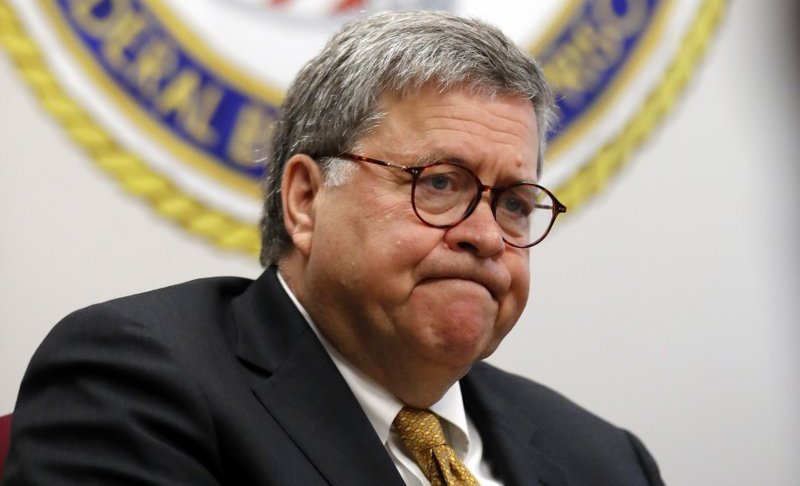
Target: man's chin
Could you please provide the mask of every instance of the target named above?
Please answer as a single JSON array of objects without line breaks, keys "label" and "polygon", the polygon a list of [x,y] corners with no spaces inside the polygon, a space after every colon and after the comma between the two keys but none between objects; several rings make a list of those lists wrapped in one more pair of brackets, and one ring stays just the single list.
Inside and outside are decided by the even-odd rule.
[{"label": "man's chin", "polygon": [[460,333],[453,335],[443,334],[439,335],[439,342],[434,351],[435,355],[434,358],[446,363],[455,368],[463,368],[467,369],[475,362],[483,359],[493,353],[497,347],[497,343],[493,342],[492,336],[487,334],[488,331],[473,335],[466,334],[462,329]]}]

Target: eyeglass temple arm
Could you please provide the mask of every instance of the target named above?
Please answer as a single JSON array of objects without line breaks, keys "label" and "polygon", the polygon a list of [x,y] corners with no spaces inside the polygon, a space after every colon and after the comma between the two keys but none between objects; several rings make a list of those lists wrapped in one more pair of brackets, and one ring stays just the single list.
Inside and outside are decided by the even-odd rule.
[{"label": "eyeglass temple arm", "polygon": [[554,206],[541,204],[536,204],[534,207],[538,209],[547,209],[554,210],[559,213],[565,213],[567,210],[566,206],[556,201]]}]

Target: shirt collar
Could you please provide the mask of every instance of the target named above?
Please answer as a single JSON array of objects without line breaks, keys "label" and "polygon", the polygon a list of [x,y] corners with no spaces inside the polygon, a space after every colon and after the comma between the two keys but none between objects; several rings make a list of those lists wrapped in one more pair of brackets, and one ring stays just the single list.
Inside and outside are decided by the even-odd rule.
[{"label": "shirt collar", "polygon": [[[321,333],[304,307],[299,301],[286,283],[279,270],[278,279],[287,294],[303,316],[327,352],[364,411],[382,443],[386,444],[389,439],[392,422],[404,404],[389,392],[371,379],[350,363]],[[456,452],[463,457],[469,449],[469,431],[459,381],[447,390],[440,400],[431,406],[430,410],[443,419],[445,432],[450,443]]]}]

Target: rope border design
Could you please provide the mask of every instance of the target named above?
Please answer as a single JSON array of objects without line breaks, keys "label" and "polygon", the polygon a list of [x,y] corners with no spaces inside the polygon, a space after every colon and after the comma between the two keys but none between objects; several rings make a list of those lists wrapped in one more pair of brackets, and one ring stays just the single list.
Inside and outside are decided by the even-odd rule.
[{"label": "rope border design", "polygon": [[643,104],[633,117],[627,122],[618,135],[604,145],[588,163],[584,165],[567,181],[557,188],[557,194],[567,207],[572,208],[580,207],[607,185],[612,178],[622,169],[629,157],[651,134],[673,106],[686,84],[697,64],[703,55],[724,14],[728,0],[705,0],[663,77],[661,83],[649,93]]},{"label": "rope border design", "polygon": [[166,177],[146,165],[138,156],[122,147],[115,139],[77,104],[64,90],[48,67],[35,42],[26,32],[6,0],[0,0],[0,43],[5,49],[22,77],[31,87],[43,108],[55,117],[71,138],[89,154],[96,164],[114,178],[126,191],[147,201],[157,213],[171,220],[190,232],[213,243],[222,249],[240,251],[257,256],[260,248],[260,236],[258,228],[249,223],[238,220],[209,207],[197,199],[185,194]]},{"label": "rope border design", "polygon": [[[9,54],[21,76],[31,87],[43,108],[56,118],[72,139],[87,152],[97,165],[118,181],[125,190],[149,203],[157,213],[171,220],[190,232],[225,250],[240,251],[257,257],[260,247],[260,235],[257,226],[231,217],[184,193],[167,178],[145,164],[138,156],[122,147],[66,93],[48,67],[35,42],[27,33],[6,0],[0,0],[0,43]],[[676,101],[715,32],[726,8],[727,0],[706,0],[684,38],[660,84],[652,90],[642,106],[615,138],[606,143],[589,162],[578,170],[574,176],[557,189],[560,198],[573,212],[604,188],[623,166],[630,156],[654,130]]]}]

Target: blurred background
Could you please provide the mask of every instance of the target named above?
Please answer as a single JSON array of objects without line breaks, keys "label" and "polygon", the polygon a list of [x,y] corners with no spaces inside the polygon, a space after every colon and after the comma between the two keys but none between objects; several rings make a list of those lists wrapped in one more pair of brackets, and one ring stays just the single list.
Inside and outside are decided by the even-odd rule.
[{"label": "blurred background", "polygon": [[[531,300],[521,321],[490,362],[553,387],[589,409],[641,436],[657,459],[668,484],[703,485],[800,485],[800,175],[800,5],[796,0],[740,1],[730,6],[718,32],[676,107],[603,192],[559,223],[547,241],[532,250],[533,286]],[[95,302],[211,274],[256,277],[261,270],[254,258],[215,249],[164,220],[102,173],[47,115],[4,55],[0,55],[0,340],[0,414],[11,412],[28,359],[52,326],[68,312]]]}]

